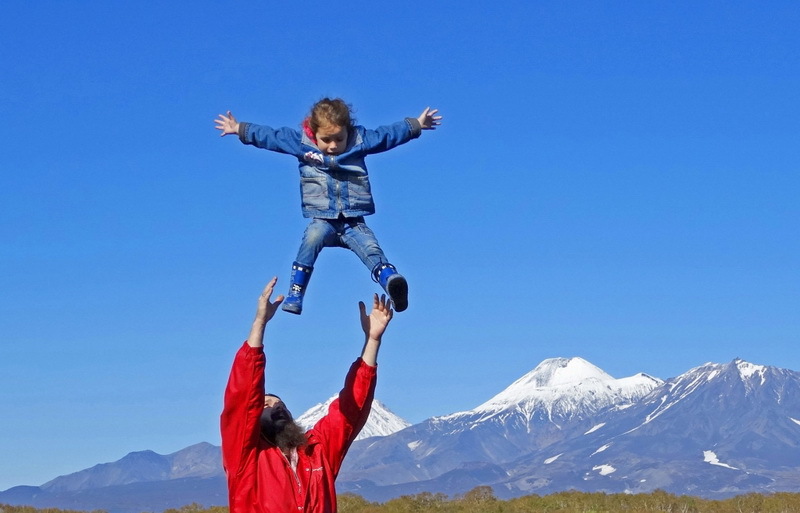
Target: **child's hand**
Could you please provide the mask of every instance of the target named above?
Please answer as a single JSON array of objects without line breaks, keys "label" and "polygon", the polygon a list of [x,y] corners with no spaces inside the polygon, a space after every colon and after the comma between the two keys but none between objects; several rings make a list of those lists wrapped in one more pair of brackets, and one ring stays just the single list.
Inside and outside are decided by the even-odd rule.
[{"label": "child's hand", "polygon": [[431,110],[430,107],[426,107],[424,111],[420,115],[417,119],[418,119],[422,129],[428,130],[432,130],[436,128],[436,126],[440,125],[441,123],[442,116],[436,116],[438,109]]},{"label": "child's hand", "polygon": [[317,152],[309,151],[304,154],[304,160],[310,164],[320,166],[324,166],[324,155]]},{"label": "child's hand", "polygon": [[232,114],[231,111],[227,111],[227,116],[222,114],[219,115],[219,119],[215,120],[215,128],[223,132],[219,135],[223,136],[231,134],[238,134],[239,124],[235,118]]}]

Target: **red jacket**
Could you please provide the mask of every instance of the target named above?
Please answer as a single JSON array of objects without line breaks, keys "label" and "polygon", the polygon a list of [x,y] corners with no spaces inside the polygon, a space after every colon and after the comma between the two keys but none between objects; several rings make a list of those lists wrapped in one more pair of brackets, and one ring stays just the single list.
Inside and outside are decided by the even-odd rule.
[{"label": "red jacket", "polygon": [[281,450],[265,441],[260,434],[260,418],[264,405],[264,372],[266,359],[262,347],[254,348],[245,343],[237,352],[225,393],[221,424],[223,466],[227,474],[230,513],[336,513],[335,481],[347,450],[366,422],[374,395],[377,368],[368,365],[360,358],[352,364],[338,398],[330,405],[328,413],[307,433],[308,443],[299,449],[296,474]]}]

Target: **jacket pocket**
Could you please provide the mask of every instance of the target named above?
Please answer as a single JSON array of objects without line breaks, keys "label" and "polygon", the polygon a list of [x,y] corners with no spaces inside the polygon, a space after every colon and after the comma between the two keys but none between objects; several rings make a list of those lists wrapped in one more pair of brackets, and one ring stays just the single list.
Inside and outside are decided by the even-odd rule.
[{"label": "jacket pocket", "polygon": [[358,175],[350,174],[347,176],[348,186],[348,190],[351,197],[351,201],[357,204],[371,204],[372,202],[371,186],[367,175]]},{"label": "jacket pocket", "polygon": [[326,210],[329,206],[328,189],[325,177],[302,177],[300,182],[301,188],[302,201],[305,208],[310,208],[316,210]]}]

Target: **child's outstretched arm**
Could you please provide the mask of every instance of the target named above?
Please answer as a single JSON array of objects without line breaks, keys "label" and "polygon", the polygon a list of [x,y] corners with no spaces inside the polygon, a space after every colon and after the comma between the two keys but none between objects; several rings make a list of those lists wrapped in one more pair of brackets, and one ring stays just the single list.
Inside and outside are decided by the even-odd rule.
[{"label": "child's outstretched arm", "polygon": [[430,107],[426,107],[417,119],[419,122],[422,129],[427,130],[434,130],[437,126],[441,124],[442,115],[437,117],[438,109],[431,109]]},{"label": "child's outstretched arm", "polygon": [[231,111],[227,111],[227,115],[221,114],[219,115],[219,119],[215,119],[215,128],[221,131],[221,136],[233,134],[238,134],[239,124],[235,118],[232,114]]}]

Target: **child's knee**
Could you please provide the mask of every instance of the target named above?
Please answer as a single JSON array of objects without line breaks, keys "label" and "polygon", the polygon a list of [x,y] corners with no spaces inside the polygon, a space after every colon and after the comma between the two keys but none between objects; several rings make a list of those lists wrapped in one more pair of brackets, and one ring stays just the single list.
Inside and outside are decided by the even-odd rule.
[{"label": "child's knee", "polygon": [[320,247],[324,246],[327,240],[333,232],[330,226],[326,223],[322,223],[314,222],[309,225],[306,230],[304,236],[304,244],[314,246]]}]

